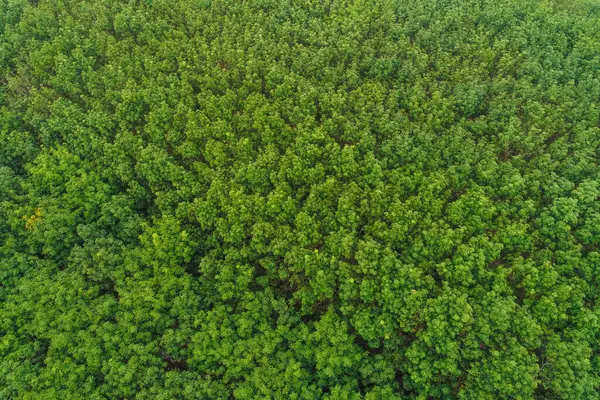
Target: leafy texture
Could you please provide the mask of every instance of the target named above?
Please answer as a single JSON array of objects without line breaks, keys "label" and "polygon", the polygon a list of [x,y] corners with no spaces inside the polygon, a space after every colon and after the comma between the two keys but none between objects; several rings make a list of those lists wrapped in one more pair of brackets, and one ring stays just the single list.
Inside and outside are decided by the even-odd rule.
[{"label": "leafy texture", "polygon": [[430,0],[398,1],[265,0],[239,1],[0,0],[0,398],[7,399],[409,399],[598,399],[600,387],[600,7],[596,1]]}]

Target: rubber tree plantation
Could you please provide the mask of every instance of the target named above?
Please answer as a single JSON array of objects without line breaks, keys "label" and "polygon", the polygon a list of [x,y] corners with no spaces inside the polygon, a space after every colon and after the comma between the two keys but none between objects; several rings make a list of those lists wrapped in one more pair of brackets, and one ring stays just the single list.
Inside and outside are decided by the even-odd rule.
[{"label": "rubber tree plantation", "polygon": [[0,0],[0,399],[158,399],[448,399],[481,400],[510,399],[591,400],[600,398],[600,7],[598,0],[85,0]]}]

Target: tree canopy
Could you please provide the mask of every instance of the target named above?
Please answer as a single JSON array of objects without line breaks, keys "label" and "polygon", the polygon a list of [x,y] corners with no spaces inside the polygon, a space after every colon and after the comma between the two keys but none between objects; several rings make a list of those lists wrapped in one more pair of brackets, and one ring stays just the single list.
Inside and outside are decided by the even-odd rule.
[{"label": "tree canopy", "polygon": [[127,0],[0,0],[0,399],[296,399],[600,399],[600,3],[594,0],[555,1],[527,0]]}]

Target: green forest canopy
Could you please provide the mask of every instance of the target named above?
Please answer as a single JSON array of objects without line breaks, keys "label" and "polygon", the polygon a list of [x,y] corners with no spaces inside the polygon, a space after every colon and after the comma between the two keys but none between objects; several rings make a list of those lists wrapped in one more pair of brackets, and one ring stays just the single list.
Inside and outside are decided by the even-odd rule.
[{"label": "green forest canopy", "polygon": [[0,399],[478,399],[599,399],[600,381],[600,5],[597,1],[446,0],[376,1],[272,0],[224,1],[0,0]]}]

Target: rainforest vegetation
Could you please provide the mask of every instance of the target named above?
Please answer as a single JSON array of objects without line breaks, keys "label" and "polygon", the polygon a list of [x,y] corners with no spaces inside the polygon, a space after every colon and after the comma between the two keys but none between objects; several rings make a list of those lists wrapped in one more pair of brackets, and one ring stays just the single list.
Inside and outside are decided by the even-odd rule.
[{"label": "rainforest vegetation", "polygon": [[490,399],[599,399],[600,385],[600,3],[595,0],[125,0],[0,0],[0,399]]}]

